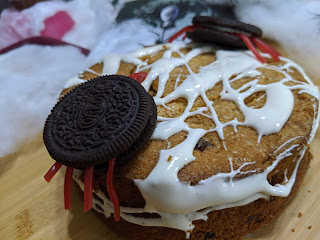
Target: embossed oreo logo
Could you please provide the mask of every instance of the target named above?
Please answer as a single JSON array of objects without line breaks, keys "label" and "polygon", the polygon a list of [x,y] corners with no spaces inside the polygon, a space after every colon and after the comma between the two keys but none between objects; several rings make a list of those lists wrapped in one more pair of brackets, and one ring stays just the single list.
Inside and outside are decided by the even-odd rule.
[{"label": "embossed oreo logo", "polygon": [[78,124],[79,128],[84,129],[92,128],[94,126],[100,122],[105,116],[105,115],[109,108],[109,104],[105,96],[101,94],[99,94],[95,96],[92,96],[91,102],[89,104],[85,104],[80,111],[78,120]]}]

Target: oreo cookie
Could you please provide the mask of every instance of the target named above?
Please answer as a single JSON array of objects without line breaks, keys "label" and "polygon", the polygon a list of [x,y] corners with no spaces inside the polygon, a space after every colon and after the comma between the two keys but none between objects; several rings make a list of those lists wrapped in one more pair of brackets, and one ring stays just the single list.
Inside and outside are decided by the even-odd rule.
[{"label": "oreo cookie", "polygon": [[186,34],[188,38],[192,39],[193,41],[202,42],[207,42],[214,43],[220,45],[237,48],[246,48],[246,44],[238,37],[228,33],[221,32],[211,29],[207,29],[195,28],[195,30],[191,32],[187,32]]},{"label": "oreo cookie", "polygon": [[250,37],[261,37],[262,35],[262,30],[259,28],[253,25],[244,23],[239,21],[227,18],[218,17],[200,16],[195,16],[192,21],[194,25],[198,25],[203,27],[207,27],[208,29],[212,29],[216,30],[220,32],[233,33],[237,33],[246,35]]},{"label": "oreo cookie", "polygon": [[122,163],[128,159],[126,153],[130,152],[134,149],[140,149],[146,141],[150,138],[156,123],[156,107],[153,99],[138,82],[131,78],[125,76],[113,75],[109,75],[96,78],[80,85],[63,97],[55,106],[46,121],[43,134],[44,142],[51,157],[61,164],[76,168],[83,168],[101,166],[105,165],[109,160],[120,157]]},{"label": "oreo cookie", "polygon": [[201,16],[197,16],[193,18],[193,25],[186,26],[168,39],[168,43],[171,43],[180,36],[185,33],[183,40],[187,37],[195,41],[200,42],[204,42],[217,45],[219,45],[215,47],[220,47],[229,49],[240,48],[247,48],[251,51],[258,61],[264,64],[266,60],[257,50],[258,47],[262,52],[269,54],[272,57],[274,61],[280,61],[280,54],[270,46],[257,38],[262,36],[262,30],[255,26],[241,22],[232,19],[217,17]]},{"label": "oreo cookie", "polygon": [[147,125],[140,136],[132,145],[127,151],[121,154],[117,157],[116,165],[119,166],[123,165],[126,162],[131,159],[138,153],[141,151],[151,137],[154,130],[156,126],[157,120],[157,107],[153,100],[153,98],[149,94],[150,101],[152,105]]},{"label": "oreo cookie", "polygon": [[221,45],[238,48],[245,48],[247,47],[243,40],[234,34],[242,34],[251,37],[258,37],[262,36],[262,30],[255,26],[234,20],[226,18],[215,17],[203,16],[195,16],[193,20],[194,31],[188,31],[186,36],[195,41],[212,42]]}]

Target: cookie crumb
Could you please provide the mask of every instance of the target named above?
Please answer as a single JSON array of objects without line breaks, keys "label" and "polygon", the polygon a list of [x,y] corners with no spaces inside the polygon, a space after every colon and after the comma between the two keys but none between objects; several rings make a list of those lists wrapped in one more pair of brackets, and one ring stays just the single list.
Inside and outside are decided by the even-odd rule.
[{"label": "cookie crumb", "polygon": [[295,229],[290,230],[293,232],[295,232]]},{"label": "cookie crumb", "polygon": [[302,217],[302,213],[300,212],[299,211],[298,217],[301,218]]},{"label": "cookie crumb", "polygon": [[312,227],[313,226],[308,226],[308,229],[311,229]]}]

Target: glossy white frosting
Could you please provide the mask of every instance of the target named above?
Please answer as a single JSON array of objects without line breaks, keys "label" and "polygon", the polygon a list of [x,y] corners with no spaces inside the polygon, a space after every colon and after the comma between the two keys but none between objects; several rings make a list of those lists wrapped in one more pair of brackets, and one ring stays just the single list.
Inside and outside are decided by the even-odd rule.
[{"label": "glossy white frosting", "polygon": [[[155,104],[164,106],[171,101],[182,97],[188,100],[187,107],[181,117],[169,118],[158,116],[158,123],[151,139],[169,140],[168,138],[182,131],[188,132],[186,139],[177,146],[160,151],[158,163],[146,179],[134,181],[146,201],[146,206],[142,209],[121,207],[121,217],[130,222],[146,226],[163,226],[182,230],[188,233],[194,228],[192,222],[199,219],[206,220],[209,211],[244,205],[260,198],[269,199],[270,196],[288,196],[294,183],[299,164],[307,148],[296,145],[281,151],[292,139],[280,146],[278,150],[274,152],[276,159],[264,172],[255,174],[239,180],[233,180],[236,175],[250,173],[241,170],[246,166],[254,163],[246,162],[239,168],[234,170],[231,158],[225,160],[230,164],[231,171],[227,173],[219,173],[201,181],[196,185],[178,180],[178,172],[186,165],[195,160],[193,154],[194,148],[201,137],[210,132],[217,132],[220,138],[224,141],[224,135],[223,131],[226,126],[233,126],[236,132],[239,125],[251,127],[257,131],[257,145],[263,136],[279,132],[290,116],[294,105],[292,90],[299,89],[300,93],[304,92],[313,96],[319,100],[319,91],[300,67],[291,61],[282,57],[283,66],[273,66],[259,63],[249,51],[217,51],[216,54],[217,60],[209,65],[202,67],[198,73],[193,73],[188,64],[190,60],[201,53],[214,52],[215,50],[208,46],[188,45],[193,49],[184,55],[180,50],[186,45],[168,45],[145,48],[124,56],[114,55],[106,57],[103,61],[104,65],[102,74],[116,74],[120,65],[120,61],[136,64],[137,72],[150,70],[148,76],[142,83],[143,87],[148,91],[153,81],[159,77],[158,91],[154,98]],[[223,82],[223,89],[220,95],[221,99],[233,101],[241,111],[245,119],[242,123],[235,119],[225,123],[220,122],[211,101],[207,97],[205,92],[214,87],[218,82]],[[277,165],[284,158],[291,155],[293,150],[301,151],[295,160],[296,167],[289,179],[284,175],[284,183],[273,186],[268,183],[267,176]],[[177,79],[176,86],[173,92],[163,98],[163,93],[171,71],[178,66],[186,66],[191,74],[178,86],[179,76]],[[216,126],[208,130],[190,128],[185,121],[188,117],[198,114],[202,115],[213,120]],[[276,82],[266,85],[258,83],[259,73],[258,69],[267,68],[283,73],[283,78]],[[243,101],[256,92],[265,92],[266,100],[265,105],[259,109],[248,108]],[[102,205],[99,201],[94,200],[93,207],[101,213],[100,207],[108,218],[113,211],[112,204],[100,190],[96,194],[105,201]],[[165,48],[165,51],[162,58],[151,64],[141,61],[140,57],[154,54]],[[256,78],[236,90],[231,87],[230,83],[246,76]],[[315,114],[312,132],[309,138],[309,142],[313,139],[319,120],[319,105],[314,104],[314,110]],[[160,214],[161,218],[149,219],[134,217],[129,213],[142,213],[149,212]],[[286,70],[293,68],[300,72],[307,82],[301,82],[292,78]],[[194,111],[190,111],[195,101],[200,95],[207,106]],[[177,52],[180,57],[176,58],[171,57],[173,52]],[[297,83],[293,86],[285,85],[288,81]],[[76,174],[75,180],[83,187],[81,182]],[[77,80],[73,79],[71,84],[76,84]],[[210,109],[210,116],[206,113]],[[237,76],[230,80],[233,75]]]}]

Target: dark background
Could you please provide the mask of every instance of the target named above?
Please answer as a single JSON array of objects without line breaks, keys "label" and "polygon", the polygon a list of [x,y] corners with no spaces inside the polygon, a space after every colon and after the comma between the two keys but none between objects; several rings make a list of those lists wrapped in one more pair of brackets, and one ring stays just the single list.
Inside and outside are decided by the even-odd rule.
[{"label": "dark background", "polygon": [[11,6],[11,5],[8,0],[0,0],[0,12],[2,12],[2,10]]}]

